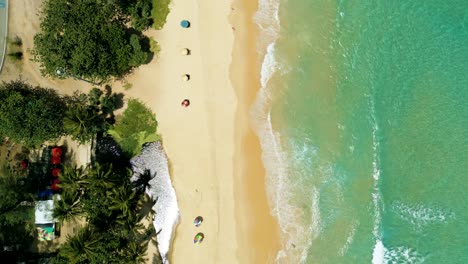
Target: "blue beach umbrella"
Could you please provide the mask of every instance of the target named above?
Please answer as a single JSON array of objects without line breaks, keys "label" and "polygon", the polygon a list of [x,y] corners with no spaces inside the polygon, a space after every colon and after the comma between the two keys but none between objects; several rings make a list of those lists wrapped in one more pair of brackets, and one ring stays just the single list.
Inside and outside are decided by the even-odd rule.
[{"label": "blue beach umbrella", "polygon": [[180,23],[181,27],[185,28],[189,28],[190,26],[190,22],[187,20],[182,20]]},{"label": "blue beach umbrella", "polygon": [[196,227],[198,227],[202,224],[203,220],[203,217],[201,216],[199,216],[195,218],[193,222]]}]

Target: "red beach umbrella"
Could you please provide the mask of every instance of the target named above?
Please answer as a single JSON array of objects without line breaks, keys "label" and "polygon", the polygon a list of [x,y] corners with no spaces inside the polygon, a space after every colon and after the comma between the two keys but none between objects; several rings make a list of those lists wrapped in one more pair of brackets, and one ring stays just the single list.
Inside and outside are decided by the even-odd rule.
[{"label": "red beach umbrella", "polygon": [[58,187],[59,182],[60,183],[59,179],[55,179],[52,184],[51,187],[52,190],[57,191],[61,188]]},{"label": "red beach umbrella", "polygon": [[61,170],[59,168],[56,168],[52,169],[52,176],[54,177],[58,177],[60,173]]},{"label": "red beach umbrella", "polygon": [[53,157],[60,157],[62,154],[62,149],[59,147],[56,147],[52,148],[52,149],[51,153]]},{"label": "red beach umbrella", "polygon": [[56,156],[53,156],[51,159],[51,163],[55,165],[57,165],[61,163],[61,158]]},{"label": "red beach umbrella", "polygon": [[181,102],[181,106],[184,107],[188,107],[190,105],[190,101],[187,99],[185,99]]}]

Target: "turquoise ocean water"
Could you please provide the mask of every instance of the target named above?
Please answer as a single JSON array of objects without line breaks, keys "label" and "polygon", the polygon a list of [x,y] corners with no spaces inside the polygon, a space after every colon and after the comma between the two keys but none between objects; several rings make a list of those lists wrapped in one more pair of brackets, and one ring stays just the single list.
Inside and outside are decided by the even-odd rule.
[{"label": "turquoise ocean water", "polygon": [[277,263],[468,263],[468,0],[370,0],[362,1],[340,0],[260,0],[259,10],[254,19],[263,30],[258,48],[268,47],[262,66],[262,86],[251,112],[263,149],[263,159],[268,175],[267,186],[273,214],[277,217],[282,231],[283,247],[277,257]]}]

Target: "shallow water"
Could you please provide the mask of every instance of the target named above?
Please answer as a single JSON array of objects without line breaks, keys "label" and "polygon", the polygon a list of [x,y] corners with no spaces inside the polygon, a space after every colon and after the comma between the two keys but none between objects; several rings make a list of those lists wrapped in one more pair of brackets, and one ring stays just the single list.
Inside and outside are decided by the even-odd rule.
[{"label": "shallow water", "polygon": [[262,70],[262,88],[252,109],[252,117],[261,140],[268,177],[267,183],[273,212],[278,219],[283,232],[283,249],[278,255],[278,263],[468,263],[468,256],[463,238],[468,237],[468,229],[463,222],[468,218],[465,171],[468,167],[468,46],[468,2],[427,0],[409,1],[343,1],[307,0],[287,1],[261,0],[260,10],[255,19],[264,30],[260,43],[268,46]]}]

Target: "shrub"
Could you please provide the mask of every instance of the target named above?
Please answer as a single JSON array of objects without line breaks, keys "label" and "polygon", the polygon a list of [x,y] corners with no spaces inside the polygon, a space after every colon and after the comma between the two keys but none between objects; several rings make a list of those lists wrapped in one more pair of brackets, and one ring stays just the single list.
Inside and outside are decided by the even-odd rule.
[{"label": "shrub", "polygon": [[138,155],[140,153],[142,144],[159,140],[159,138],[156,133],[157,129],[157,121],[155,116],[150,109],[141,102],[135,99],[128,100],[128,106],[121,117],[118,118],[116,124],[108,132],[119,144],[127,155],[131,157]]},{"label": "shrub", "polygon": [[159,57],[159,53],[161,49],[158,42],[152,38],[150,38],[150,51],[152,52],[154,57],[157,58]]},{"label": "shrub", "polygon": [[132,46],[133,50],[133,54],[129,62],[130,66],[137,66],[146,63],[148,60],[148,53],[143,51],[141,46],[139,37],[137,35],[133,34],[130,38],[130,45]]},{"label": "shrub", "polygon": [[153,6],[152,15],[153,23],[152,27],[155,29],[162,29],[164,25],[166,22],[167,17],[170,11],[169,4],[170,4],[170,0],[153,0]]}]

